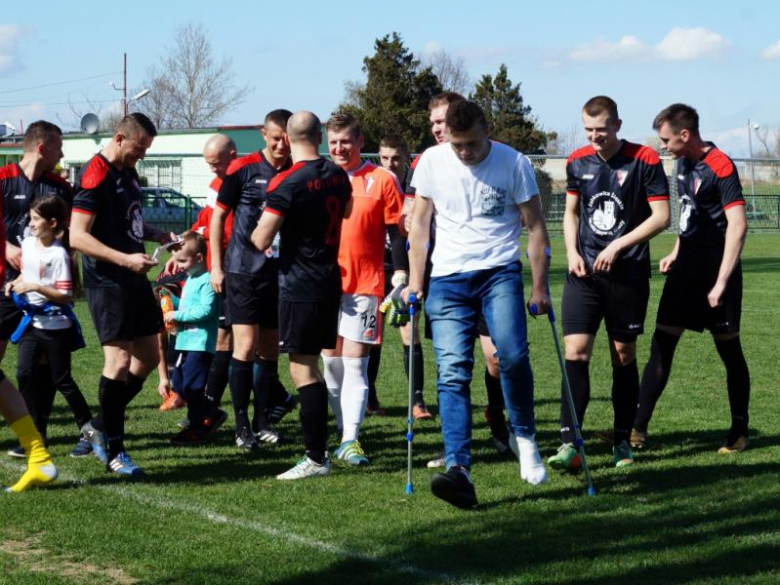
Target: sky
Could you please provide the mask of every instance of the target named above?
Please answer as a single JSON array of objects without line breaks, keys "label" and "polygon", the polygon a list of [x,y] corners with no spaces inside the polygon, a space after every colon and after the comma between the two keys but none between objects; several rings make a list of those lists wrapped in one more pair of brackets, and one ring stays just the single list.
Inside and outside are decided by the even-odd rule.
[{"label": "sky", "polygon": [[780,5],[777,1],[715,2],[701,0],[587,3],[562,0],[554,2],[438,1],[352,2],[242,2],[226,5],[165,0],[113,4],[88,0],[66,3],[40,0],[34,4],[18,2],[5,4],[0,18],[0,123],[26,124],[41,118],[60,124],[66,131],[78,128],[69,101],[80,114],[95,109],[99,115],[119,106],[120,93],[110,86],[122,87],[122,54],[128,54],[128,88],[141,90],[148,68],[156,64],[172,44],[176,27],[189,22],[202,23],[218,57],[230,57],[237,81],[253,87],[246,101],[219,121],[227,125],[258,124],[271,109],[311,110],[325,120],[343,98],[346,81],[363,81],[362,60],[373,53],[375,39],[397,31],[414,55],[422,59],[439,49],[463,60],[472,80],[497,72],[502,63],[507,64],[510,80],[521,85],[522,96],[544,130],[576,135],[582,143],[580,112],[582,104],[594,95],[607,94],[617,101],[623,122],[622,137],[644,143],[652,136],[651,121],[661,109],[674,102],[688,103],[700,111],[702,135],[736,158],[748,155],[748,120],[760,128],[751,135],[756,150],[758,133],[773,133],[780,124]]}]

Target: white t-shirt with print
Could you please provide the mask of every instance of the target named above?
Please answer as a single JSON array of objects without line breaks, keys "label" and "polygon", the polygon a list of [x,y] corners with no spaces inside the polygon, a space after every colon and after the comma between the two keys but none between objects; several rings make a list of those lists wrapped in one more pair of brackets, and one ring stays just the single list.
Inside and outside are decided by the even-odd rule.
[{"label": "white t-shirt with print", "polygon": [[[73,285],[71,275],[71,263],[67,252],[60,241],[56,240],[48,247],[39,247],[35,237],[28,237],[22,241],[22,266],[21,275],[24,282],[36,283],[51,287],[66,294],[72,294]],[[50,330],[61,329],[68,329],[71,325],[71,321],[64,315],[55,316],[39,315],[34,315],[32,325],[37,328]],[[29,292],[25,294],[29,303],[36,306],[42,306],[48,301],[46,297],[36,292]]]},{"label": "white t-shirt with print", "polygon": [[509,265],[520,258],[519,238],[521,231],[521,218],[519,205],[538,195],[538,189],[533,168],[528,158],[505,144],[491,142],[490,152],[484,160],[473,166],[466,165],[458,159],[450,144],[441,144],[427,149],[418,162],[412,181],[417,195],[430,200],[434,204],[435,245],[432,257],[432,277]]}]

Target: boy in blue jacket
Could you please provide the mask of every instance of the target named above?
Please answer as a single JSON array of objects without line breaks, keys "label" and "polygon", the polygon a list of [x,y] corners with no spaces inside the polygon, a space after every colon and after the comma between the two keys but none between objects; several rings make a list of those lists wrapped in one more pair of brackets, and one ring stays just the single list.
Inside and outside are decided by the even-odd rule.
[{"label": "boy in blue jacket", "polygon": [[203,236],[189,229],[180,235],[180,244],[171,247],[172,256],[178,267],[189,274],[183,288],[181,298],[172,295],[175,310],[165,314],[164,319],[166,323],[173,323],[177,329],[175,350],[182,352],[173,370],[173,385],[180,390],[187,403],[190,426],[170,439],[172,445],[183,446],[201,444],[207,436],[209,430],[204,428],[205,400],[204,391],[208,378],[210,366],[215,351],[220,308],[220,300],[211,287],[210,275],[206,267],[207,244]]}]

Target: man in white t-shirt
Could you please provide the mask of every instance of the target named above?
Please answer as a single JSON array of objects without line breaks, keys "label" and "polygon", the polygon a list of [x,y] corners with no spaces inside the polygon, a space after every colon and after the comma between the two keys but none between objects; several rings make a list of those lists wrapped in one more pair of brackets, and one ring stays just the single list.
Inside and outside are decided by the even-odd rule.
[{"label": "man in white t-shirt", "polygon": [[432,256],[433,270],[426,306],[432,325],[437,364],[439,400],[447,472],[433,475],[430,488],[436,496],[460,508],[474,507],[478,501],[468,473],[471,465],[471,417],[470,388],[477,320],[482,311],[498,353],[502,385],[511,426],[518,444],[521,478],[535,486],[547,480],[535,440],[533,381],[528,348],[519,242],[522,221],[528,229],[528,252],[533,280],[529,301],[541,314],[550,311],[547,283],[549,242],[533,169],[527,158],[508,146],[489,141],[485,115],[476,103],[464,101],[451,104],[445,117],[451,141],[429,148],[419,161],[412,182],[417,194],[410,235],[410,280],[407,292],[421,298],[427,245],[430,235],[431,221],[434,217],[436,246]]}]

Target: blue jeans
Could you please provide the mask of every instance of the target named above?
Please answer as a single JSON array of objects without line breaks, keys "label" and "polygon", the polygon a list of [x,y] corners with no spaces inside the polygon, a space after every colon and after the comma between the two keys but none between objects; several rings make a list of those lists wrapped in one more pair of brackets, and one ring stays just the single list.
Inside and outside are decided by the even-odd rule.
[{"label": "blue jeans", "polygon": [[457,465],[471,467],[471,435],[472,425],[470,391],[474,358],[477,320],[481,310],[484,314],[492,340],[496,346],[499,362],[501,383],[511,427],[516,435],[528,437],[535,433],[533,390],[534,386],[527,337],[527,325],[520,262],[501,267],[455,274],[432,278],[425,309],[431,321],[438,374],[437,385],[446,467]]}]

